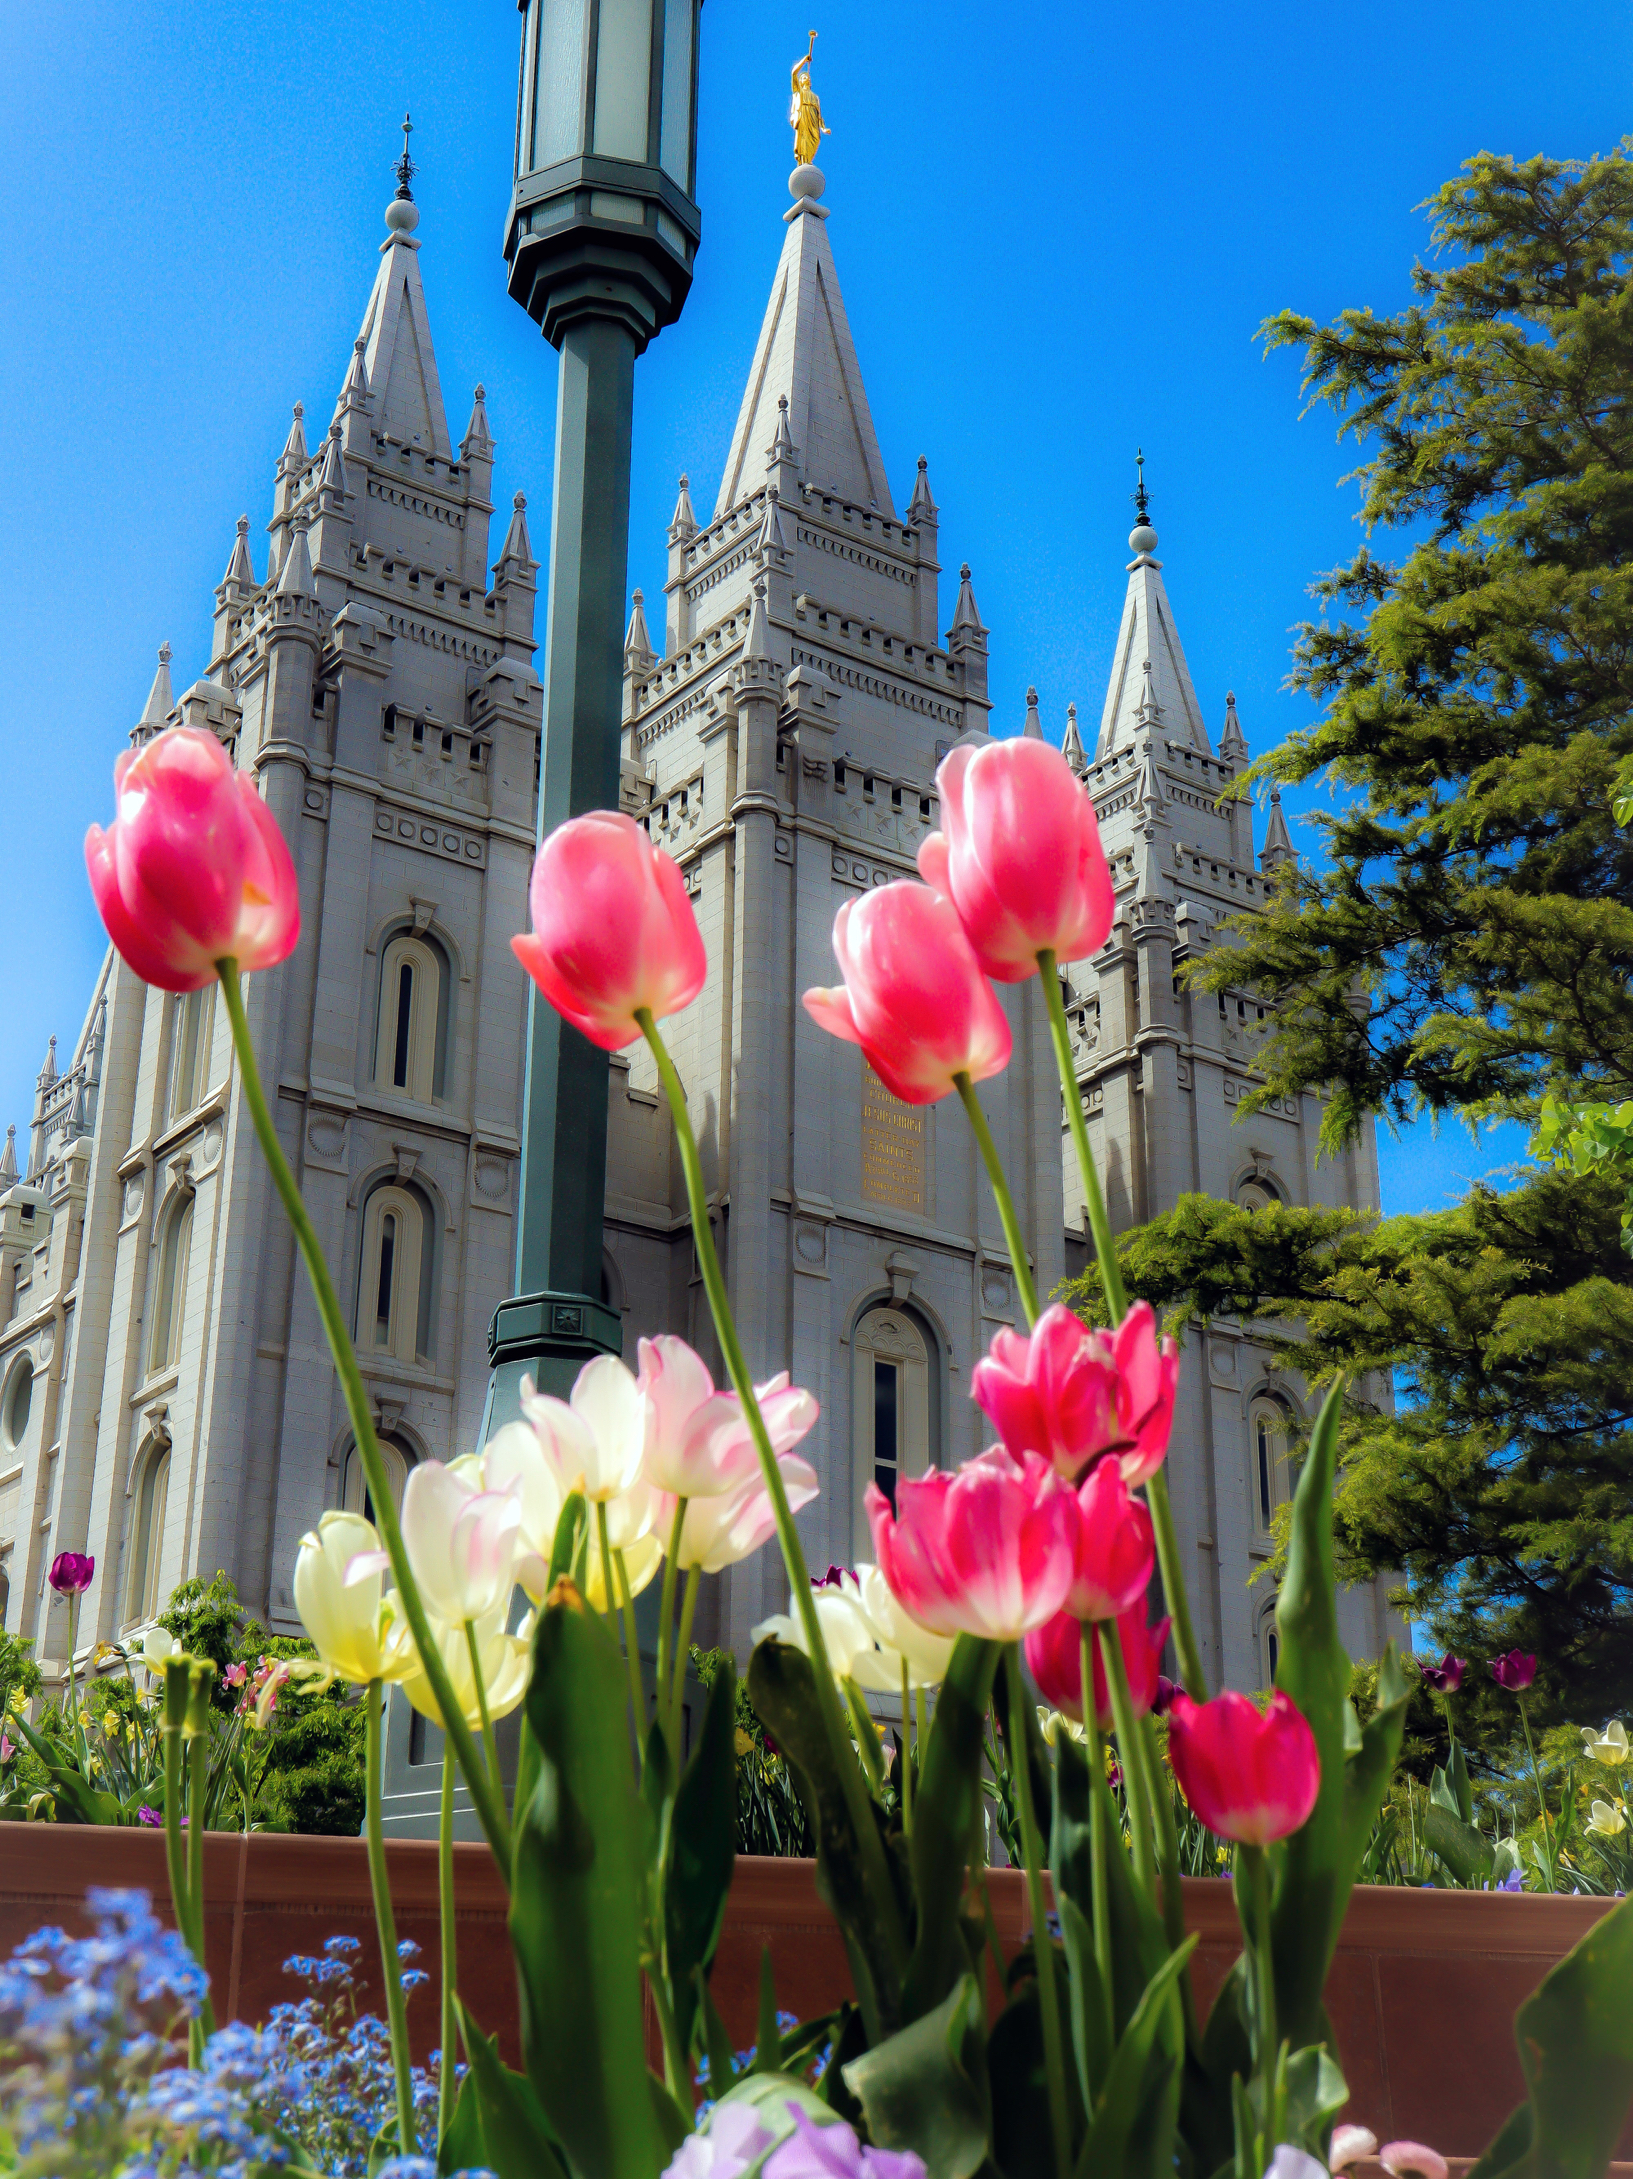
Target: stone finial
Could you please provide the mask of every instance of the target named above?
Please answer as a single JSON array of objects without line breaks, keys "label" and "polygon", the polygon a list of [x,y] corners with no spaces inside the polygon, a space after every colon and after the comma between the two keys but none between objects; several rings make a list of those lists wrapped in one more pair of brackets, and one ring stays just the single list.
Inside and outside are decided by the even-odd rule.
[{"label": "stone finial", "polygon": [[235,585],[241,590],[248,592],[255,588],[255,579],[248,541],[250,523],[247,515],[241,515],[237,520],[236,536],[223,581],[225,585]]},{"label": "stone finial", "polygon": [[0,1183],[8,1184],[18,1179],[18,1168],[15,1150],[16,1124],[10,1124],[7,1128],[4,1150],[0,1154]]},{"label": "stone finial", "polygon": [[774,558],[780,561],[788,554],[789,548],[781,517],[779,488],[773,484],[768,490],[766,509],[757,549],[764,560]]},{"label": "stone finial", "polygon": [[1152,663],[1148,655],[1144,660],[1142,666],[1143,681],[1141,698],[1135,714],[1136,723],[1149,732],[1157,727],[1163,715],[1163,707],[1158,703],[1154,691]]},{"label": "stone finial", "polygon": [[474,390],[472,415],[461,445],[461,454],[467,460],[478,458],[487,459],[491,454],[493,444],[485,412],[485,387],[479,383]]},{"label": "stone finial", "polygon": [[526,497],[519,491],[513,495],[513,513],[496,570],[500,578],[517,569],[532,570],[537,564],[532,554],[525,517]]},{"label": "stone finial", "polygon": [[683,472],[679,479],[678,497],[668,532],[668,539],[671,545],[683,542],[696,534],[698,527],[689,494],[689,477]]},{"label": "stone finial", "polygon": [[295,517],[291,539],[276,586],[277,597],[316,599],[316,592],[307,538],[310,521],[302,512]]},{"label": "stone finial", "polygon": [[1062,752],[1074,773],[1081,778],[1086,778],[1089,767],[1086,754],[1078,726],[1076,704],[1068,703],[1067,722],[1062,744]]},{"label": "stone finial", "polygon": [[1219,754],[1222,760],[1235,763],[1245,758],[1248,752],[1248,747],[1238,719],[1234,691],[1227,691],[1226,704],[1226,718],[1219,745]]},{"label": "stone finial", "polygon": [[46,1088],[56,1081],[59,1072],[56,1063],[57,1037],[53,1033],[49,1039],[46,1057],[41,1071],[37,1079],[37,1088]]},{"label": "stone finial", "polygon": [[1144,462],[1143,450],[1137,448],[1137,490],[1132,496],[1137,509],[1137,522],[1128,539],[1129,550],[1138,558],[1150,557],[1156,550],[1158,537],[1148,518],[1149,494],[1144,482],[1143,473]]},{"label": "stone finial", "polygon": [[777,424],[772,445],[767,450],[768,465],[784,461],[792,463],[797,456],[789,427],[789,404],[787,395],[779,395]]},{"label": "stone finial", "polygon": [[973,593],[970,564],[966,562],[960,566],[960,589],[953,624],[953,635],[965,632],[986,634]]},{"label": "stone finial", "polygon": [[652,661],[654,655],[644,614],[644,593],[639,587],[632,592],[632,608],[626,632],[624,651],[626,666],[643,667]]},{"label": "stone finial", "polygon": [[129,738],[133,746],[140,747],[164,729],[174,705],[170,669],[173,654],[167,642],[158,647],[157,667],[143,711]]},{"label": "stone finial", "polygon": [[342,428],[338,421],[329,426],[319,480],[319,489],[335,494],[340,504],[336,511],[343,512],[347,483],[342,444]]},{"label": "stone finial", "polygon": [[918,459],[916,477],[907,512],[908,526],[921,527],[933,524],[937,519],[939,511],[934,501],[928,484],[927,457],[921,455]]},{"label": "stone finial", "polygon": [[365,358],[367,343],[365,336],[359,335],[355,341],[352,357],[336,411],[337,415],[353,410],[364,410],[369,403],[371,390]]},{"label": "stone finial", "polygon": [[763,573],[757,573],[752,583],[752,601],[749,623],[742,656],[744,662],[770,660],[769,624],[766,609],[766,581]]},{"label": "stone finial", "polygon": [[308,457],[303,428],[304,404],[298,401],[293,406],[291,427],[279,463],[280,474],[306,468]]},{"label": "stone finial", "polygon": [[1290,861],[1296,861],[1296,855],[1282,810],[1279,788],[1272,788],[1264,846],[1259,855],[1260,869],[1267,873]]},{"label": "stone finial", "polygon": [[1040,740],[1044,739],[1039,710],[1039,701],[1038,692],[1035,686],[1029,686],[1026,692],[1027,709],[1023,729],[1023,737]]}]

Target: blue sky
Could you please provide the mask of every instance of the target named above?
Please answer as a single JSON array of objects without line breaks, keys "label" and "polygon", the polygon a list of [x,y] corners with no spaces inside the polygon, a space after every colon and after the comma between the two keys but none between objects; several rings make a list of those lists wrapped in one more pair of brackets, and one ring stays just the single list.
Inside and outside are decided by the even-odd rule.
[{"label": "blue sky", "polygon": [[[1399,308],[1427,234],[1416,206],[1478,148],[1573,157],[1611,148],[1625,124],[1631,21],[1623,0],[1581,0],[1562,14],[1507,0],[1334,10],[1259,0],[1147,10],[1045,3],[1011,13],[958,0],[828,0],[817,17],[830,228],[879,436],[900,500],[926,453],[950,569],[968,557],[991,638],[997,725],[1017,725],[1029,680],[1057,738],[1069,698],[1097,717],[1122,598],[1134,447],[1143,444],[1168,583],[1198,689],[1216,733],[1230,686],[1256,753],[1309,716],[1282,683],[1309,579],[1356,549],[1355,496],[1326,411],[1300,421],[1296,357],[1263,358],[1254,330],[1273,309]],[[178,690],[205,669],[211,604],[242,511],[262,565],[273,468],[295,398],[323,417],[338,390],[375,267],[401,112],[413,108],[424,272],[450,425],[459,434],[478,378],[498,445],[495,504],[526,490],[536,546],[547,537],[556,359],[506,295],[499,249],[509,190],[518,14],[499,0],[173,0],[164,9],[49,3],[0,15],[14,155],[0,206],[0,380],[10,421],[0,583],[8,671],[0,687],[0,791],[8,818],[6,1025],[0,1040],[0,1120],[25,1124],[47,1035],[72,1043],[102,944],[80,860],[85,825],[111,814],[111,770],[168,639]],[[699,141],[704,243],[690,304],[638,368],[630,581],[661,591],[664,528],[681,468],[711,501],[784,228],[787,69],[814,16],[773,0],[706,0]],[[1381,1146],[1386,1210],[1439,1207],[1522,1147],[1420,1128]]]}]

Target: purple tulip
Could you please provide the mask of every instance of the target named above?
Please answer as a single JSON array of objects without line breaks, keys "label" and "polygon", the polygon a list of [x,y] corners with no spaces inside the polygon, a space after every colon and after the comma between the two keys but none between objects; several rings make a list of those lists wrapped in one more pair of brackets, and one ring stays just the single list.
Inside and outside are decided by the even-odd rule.
[{"label": "purple tulip", "polygon": [[144,1803],[138,1807],[138,1821],[140,1825],[148,1827],[162,1827],[163,1819],[161,1812]]},{"label": "purple tulip", "polygon": [[1535,1679],[1538,1660],[1536,1655],[1523,1653],[1516,1649],[1491,1661],[1490,1670],[1493,1677],[1505,1690],[1518,1693],[1530,1687]]},{"label": "purple tulip", "polygon": [[1172,1706],[1175,1695],[1178,1691],[1177,1684],[1164,1675],[1158,1674],[1155,1695],[1151,1705],[1152,1715],[1162,1715],[1168,1712]]},{"label": "purple tulip", "polygon": [[1421,1665],[1420,1670],[1423,1681],[1434,1690],[1447,1695],[1458,1692],[1468,1668],[1468,1661],[1458,1659],[1448,1650],[1439,1666]]},{"label": "purple tulip", "polygon": [[47,1578],[53,1590],[62,1595],[75,1596],[82,1594],[91,1584],[95,1568],[94,1557],[71,1551],[58,1554],[51,1567]]}]

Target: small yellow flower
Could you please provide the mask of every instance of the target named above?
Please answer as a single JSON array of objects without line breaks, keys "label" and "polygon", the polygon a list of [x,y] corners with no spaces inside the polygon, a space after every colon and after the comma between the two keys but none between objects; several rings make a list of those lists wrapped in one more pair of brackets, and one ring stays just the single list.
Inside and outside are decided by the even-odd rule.
[{"label": "small yellow flower", "polygon": [[81,1705],[78,1712],[78,1722],[82,1728],[88,1728],[92,1722],[88,1707]]},{"label": "small yellow flower", "polygon": [[1626,1821],[1621,1811],[1612,1804],[1599,1800],[1594,1800],[1586,1829],[1604,1836],[1614,1836],[1626,1829]]},{"label": "small yellow flower", "polygon": [[1227,1844],[1222,1844],[1216,1848],[1216,1861],[1220,1866],[1229,1863],[1231,1850]]},{"label": "small yellow flower", "polygon": [[736,1755],[739,1759],[746,1757],[751,1751],[754,1745],[752,1737],[745,1728],[740,1726],[736,1728],[734,1739],[734,1747]]}]

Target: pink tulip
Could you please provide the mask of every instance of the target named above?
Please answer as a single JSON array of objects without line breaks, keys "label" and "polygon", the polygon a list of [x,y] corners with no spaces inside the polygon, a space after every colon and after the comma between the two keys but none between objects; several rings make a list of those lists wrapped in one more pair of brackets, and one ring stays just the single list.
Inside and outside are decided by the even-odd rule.
[{"label": "pink tulip", "polygon": [[118,814],[107,832],[93,824],[85,839],[86,862],[96,904],[115,948],[143,981],[177,993],[200,988],[214,980],[217,962],[231,956],[245,973],[272,966],[286,958],[299,940],[299,891],[287,844],[248,772],[236,771],[213,733],[178,727],[161,733],[139,750],[121,755],[115,767]]},{"label": "pink tulip", "polygon": [[[451,1625],[480,1620],[509,1602],[514,1584],[523,1510],[520,1485],[514,1481],[504,1490],[478,1489],[468,1474],[427,1459],[411,1470],[403,1496],[401,1527],[412,1570],[429,1611]],[[345,1584],[348,1588],[390,1569],[389,1555],[384,1550],[355,1553],[346,1566]]]},{"label": "pink tulip", "polygon": [[945,1637],[968,1631],[991,1640],[1016,1641],[1059,1611],[1072,1583],[1079,1516],[1076,1498],[1043,1458],[1029,1451],[1019,1462],[1002,1448],[993,1448],[953,1472],[937,1470],[898,1481],[895,1509],[876,1484],[869,1483],[865,1497],[877,1562],[896,1601],[923,1626]]},{"label": "pink tulip", "polygon": [[[756,1460],[752,1472],[733,1489],[711,1495],[689,1496],[675,1563],[682,1569],[717,1573],[758,1551],[775,1533],[775,1514]],[[791,1510],[797,1512],[819,1495],[819,1481],[813,1467],[793,1453],[779,1453],[777,1462]],[[653,1496],[653,1529],[668,1547],[678,1498],[659,1490]]]},{"label": "pink tulip", "polygon": [[531,934],[512,938],[512,949],[549,1003],[593,1043],[608,1051],[628,1045],[641,1036],[636,1010],[648,1009],[660,1019],[679,1011],[695,999],[707,976],[706,954],[679,868],[628,814],[595,810],[560,825],[539,848],[530,883]]},{"label": "pink tulip", "polygon": [[828,1032],[861,1046],[873,1068],[891,1091],[908,1103],[927,1104],[948,1095],[960,1073],[977,1082],[1000,1072],[1011,1055],[1011,1033],[1006,1019],[949,904],[926,886],[900,881],[843,903],[835,920],[832,943],[845,982],[841,987],[806,990],[803,1001],[812,1018]]},{"label": "pink tulip", "polygon": [[1404,2140],[1387,2143],[1378,2151],[1378,2160],[1393,2179],[1405,2179],[1405,2175],[1416,2175],[1416,2179],[1448,2179],[1448,2166],[1445,2158],[1432,2148],[1417,2142]]},{"label": "pink tulip", "polygon": [[1148,1302],[1135,1303],[1114,1332],[1090,1328],[1060,1303],[1045,1309],[1029,1337],[1007,1328],[996,1333],[989,1352],[972,1371],[971,1392],[1012,1452],[1039,1451],[1069,1480],[1076,1480],[1089,1462],[1108,1452],[1117,1452],[1125,1479],[1133,1486],[1147,1480],[1166,1457],[1178,1384],[1178,1348],[1170,1338],[1158,1345],[1155,1316]]},{"label": "pink tulip", "polygon": [[1376,2156],[1378,2149],[1377,2137],[1368,2129],[1356,2124],[1342,2124],[1334,2128],[1328,2152],[1328,2169],[1334,2174],[1340,2173],[1354,2162]]},{"label": "pink tulip", "polygon": [[[688,1344],[673,1334],[639,1341],[640,1372],[636,1383],[647,1400],[651,1418],[643,1464],[647,1481],[671,1497],[713,1497],[735,1491],[759,1471],[758,1456],[745,1410],[735,1392],[717,1392],[707,1366]],[[754,1389],[775,1455],[781,1456],[804,1438],[818,1421],[819,1405],[811,1393],[791,1386],[786,1371]]]},{"label": "pink tulip", "polygon": [[[1084,1625],[1065,1610],[1026,1637],[1024,1650],[1027,1667],[1047,1703],[1075,1721],[1082,1722],[1081,1644]],[[1115,1623],[1129,1681],[1134,1716],[1143,1716],[1153,1709],[1162,1683],[1159,1665],[1171,1622],[1166,1617],[1148,1626],[1143,1598],[1119,1616]],[[1111,1729],[1113,1719],[1109,1688],[1098,1636],[1091,1650],[1097,1725],[1102,1732]]]},{"label": "pink tulip", "polygon": [[1154,1534],[1151,1516],[1144,1504],[1132,1496],[1115,1460],[1099,1462],[1077,1489],[1080,1519],[1072,1585],[1064,1607],[1080,1621],[1114,1620],[1144,1597],[1154,1563]]},{"label": "pink tulip", "polygon": [[978,749],[955,747],[936,774],[945,831],[930,834],[917,851],[920,875],[954,906],[985,972],[1001,982],[1020,982],[1036,972],[1039,951],[1049,948],[1062,963],[1090,955],[1106,940],[1115,910],[1113,886],[1099,840],[1095,806],[1061,754],[1047,743],[1015,737]]},{"label": "pink tulip", "polygon": [[1170,1715],[1169,1758],[1187,1800],[1202,1822],[1221,1836],[1259,1848],[1300,1829],[1314,1807],[1320,1784],[1320,1759],[1311,1726],[1284,1692],[1277,1690],[1263,1713],[1248,1696],[1231,1690],[1199,1705],[1182,1692],[1175,1696]]}]

